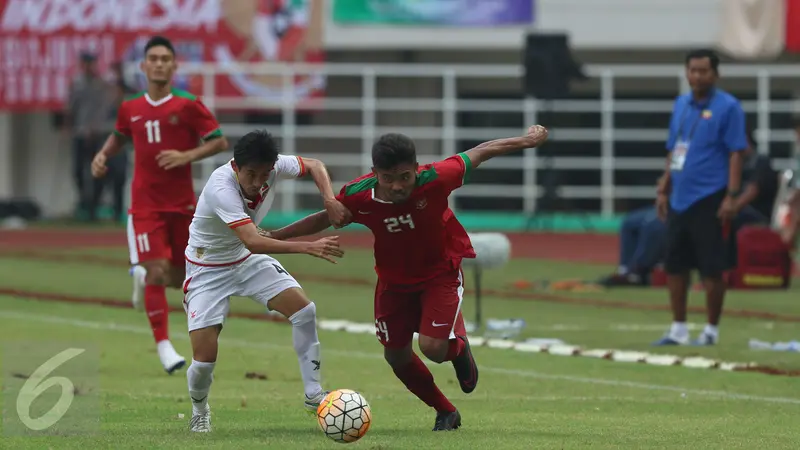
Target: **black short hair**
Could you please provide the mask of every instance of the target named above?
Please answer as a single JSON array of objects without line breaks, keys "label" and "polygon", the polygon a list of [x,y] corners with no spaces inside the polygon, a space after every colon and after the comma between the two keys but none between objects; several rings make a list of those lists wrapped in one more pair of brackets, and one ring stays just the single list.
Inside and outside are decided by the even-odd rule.
[{"label": "black short hair", "polygon": [[157,35],[150,38],[145,46],[144,52],[145,56],[149,50],[155,47],[163,46],[168,49],[174,56],[175,52],[174,48],[171,42],[168,38],[161,36]]},{"label": "black short hair", "polygon": [[416,164],[417,161],[414,141],[410,137],[397,133],[390,133],[382,136],[372,145],[372,162],[374,167],[383,170],[389,170],[401,164]]},{"label": "black short hair", "polygon": [[685,60],[685,64],[687,68],[691,60],[696,59],[708,58],[712,69],[717,75],[719,72],[719,67],[720,61],[719,57],[715,51],[710,49],[697,49],[689,52],[686,56]]},{"label": "black short hair", "polygon": [[239,139],[234,146],[234,161],[239,168],[250,165],[273,164],[277,161],[279,152],[277,143],[272,135],[267,130],[257,130],[248,133]]}]

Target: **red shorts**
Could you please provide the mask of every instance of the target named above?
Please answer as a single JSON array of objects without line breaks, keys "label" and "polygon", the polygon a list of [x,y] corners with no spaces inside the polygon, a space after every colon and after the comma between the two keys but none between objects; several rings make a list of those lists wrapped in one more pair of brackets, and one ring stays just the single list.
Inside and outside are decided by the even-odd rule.
[{"label": "red shorts", "polygon": [[452,339],[457,336],[466,336],[466,331],[461,310],[464,289],[463,284],[463,274],[459,268],[445,273],[424,283],[412,287],[391,285],[378,281],[374,301],[376,334],[383,347],[403,348],[412,341],[414,333],[438,339]]},{"label": "red shorts", "polygon": [[184,252],[189,240],[189,229],[193,216],[189,214],[174,212],[149,212],[145,213],[132,213],[128,219],[128,239],[131,264],[135,265],[143,262],[166,259],[173,266],[185,268]]}]

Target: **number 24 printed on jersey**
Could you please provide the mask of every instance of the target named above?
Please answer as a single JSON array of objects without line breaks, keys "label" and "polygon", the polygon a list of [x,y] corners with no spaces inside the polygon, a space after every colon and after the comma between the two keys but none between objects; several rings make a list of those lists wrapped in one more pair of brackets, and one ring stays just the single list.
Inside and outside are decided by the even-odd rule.
[{"label": "number 24 printed on jersey", "polygon": [[394,217],[383,219],[386,226],[387,231],[391,233],[395,233],[403,231],[405,225],[410,229],[414,229],[415,225],[411,216],[411,214],[406,214],[398,217]]}]

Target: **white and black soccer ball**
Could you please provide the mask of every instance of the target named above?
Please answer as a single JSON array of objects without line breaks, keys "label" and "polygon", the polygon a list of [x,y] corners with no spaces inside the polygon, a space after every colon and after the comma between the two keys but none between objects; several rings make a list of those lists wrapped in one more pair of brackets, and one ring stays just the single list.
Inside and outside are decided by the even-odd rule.
[{"label": "white and black soccer ball", "polygon": [[349,443],[357,441],[365,435],[369,429],[372,421],[371,409],[366,399],[360,393],[347,389],[338,389],[330,392],[320,404],[317,410],[317,417],[320,428],[328,438],[341,443]]}]

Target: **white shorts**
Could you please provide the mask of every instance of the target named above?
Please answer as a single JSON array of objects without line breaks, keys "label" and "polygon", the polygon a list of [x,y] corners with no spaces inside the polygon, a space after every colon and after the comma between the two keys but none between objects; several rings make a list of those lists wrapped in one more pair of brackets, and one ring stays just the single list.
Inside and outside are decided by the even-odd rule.
[{"label": "white shorts", "polygon": [[184,308],[187,314],[189,331],[222,324],[227,316],[230,308],[230,296],[248,297],[268,308],[268,301],[289,288],[300,288],[299,283],[271,256],[260,254],[253,254],[240,263],[228,266],[200,266],[186,261],[186,277],[183,285],[184,295]]}]

